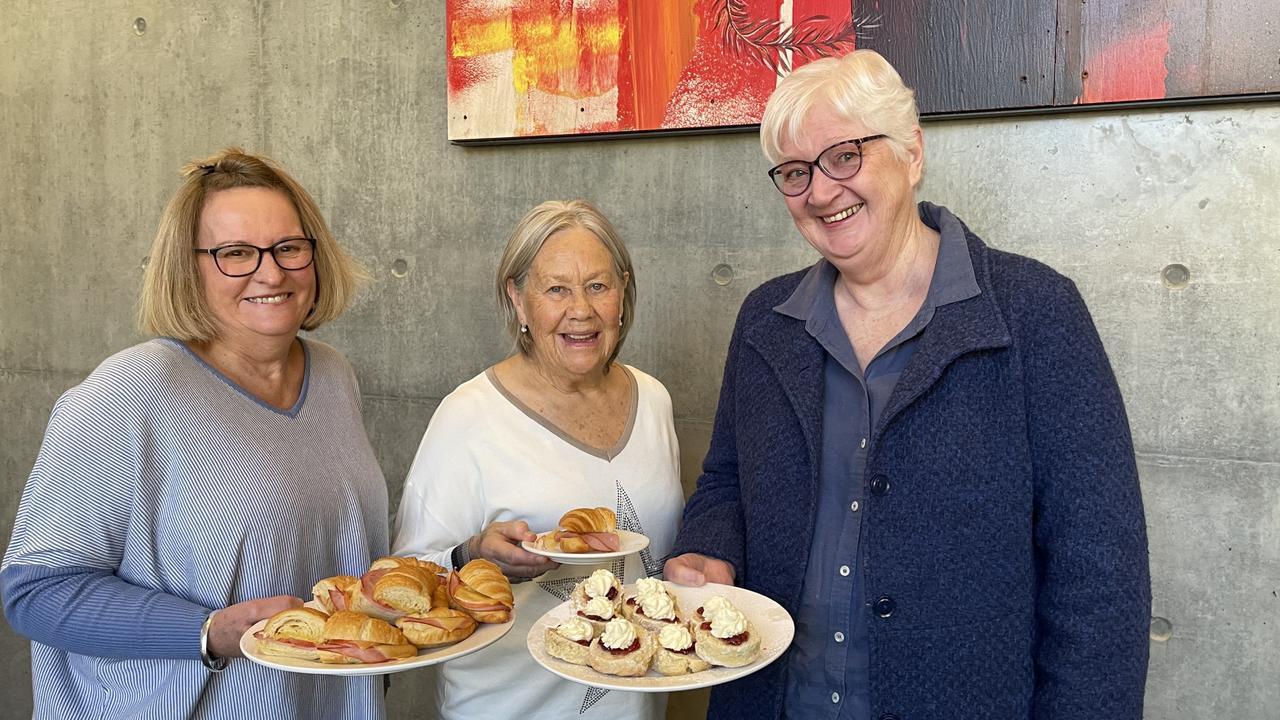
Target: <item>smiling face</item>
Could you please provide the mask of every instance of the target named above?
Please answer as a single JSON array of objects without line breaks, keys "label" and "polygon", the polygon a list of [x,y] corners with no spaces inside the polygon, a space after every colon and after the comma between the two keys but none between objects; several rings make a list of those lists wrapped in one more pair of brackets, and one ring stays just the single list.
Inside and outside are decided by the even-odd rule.
[{"label": "smiling face", "polygon": [[[821,255],[842,271],[880,266],[901,247],[917,218],[913,192],[922,175],[923,151],[921,137],[917,127],[916,140],[908,150],[908,161],[899,160],[886,138],[864,144],[861,170],[850,179],[833,180],[815,167],[809,190],[795,197],[783,197],[799,231]],[[842,118],[829,108],[820,106],[808,113],[798,142],[785,141],[781,145],[783,160],[811,160],[828,147],[843,141],[875,134],[861,123]]]},{"label": "smiling face", "polygon": [[[316,293],[315,264],[299,270],[282,270],[269,253],[264,253],[257,271],[245,277],[228,277],[219,271],[211,255],[199,253],[198,262],[207,303],[219,327],[217,342],[250,351],[269,339],[292,341],[314,304]],[[265,188],[245,187],[218,191],[208,196],[201,214],[197,242],[198,248],[214,248],[236,244],[268,247],[283,239],[304,236],[296,209],[283,193]]]},{"label": "smiling face", "polygon": [[548,238],[532,261],[523,289],[518,289],[508,280],[507,292],[515,306],[520,323],[527,326],[533,349],[531,356],[542,372],[569,379],[602,373],[619,339],[623,292],[630,278],[617,276],[609,250],[593,233],[581,227],[572,227],[556,232]]}]

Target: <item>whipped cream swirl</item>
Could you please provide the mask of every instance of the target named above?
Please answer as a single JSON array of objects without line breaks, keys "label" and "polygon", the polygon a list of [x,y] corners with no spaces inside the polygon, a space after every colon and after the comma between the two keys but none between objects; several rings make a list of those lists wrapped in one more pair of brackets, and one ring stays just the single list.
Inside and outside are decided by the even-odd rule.
[{"label": "whipped cream swirl", "polygon": [[659,634],[658,639],[662,647],[672,651],[683,651],[689,648],[693,643],[693,638],[687,627],[681,624],[672,624],[662,629]]},{"label": "whipped cream swirl", "polygon": [[569,618],[562,623],[556,628],[556,632],[567,639],[575,642],[582,641],[590,641],[594,635],[592,626],[587,622],[579,618]]},{"label": "whipped cream swirl", "polygon": [[623,650],[629,648],[638,639],[634,626],[629,622],[623,619],[613,619],[608,622],[601,636],[601,643],[605,648],[615,650]]}]

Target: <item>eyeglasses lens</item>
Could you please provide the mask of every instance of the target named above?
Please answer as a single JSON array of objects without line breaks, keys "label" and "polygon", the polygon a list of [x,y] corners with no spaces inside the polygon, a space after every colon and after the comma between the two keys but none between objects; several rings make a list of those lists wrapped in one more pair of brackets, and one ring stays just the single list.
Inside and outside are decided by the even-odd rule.
[{"label": "eyeglasses lens", "polygon": [[[220,248],[214,253],[214,258],[220,271],[229,276],[243,276],[251,274],[256,271],[260,264],[260,256],[263,251],[251,245],[233,245]],[[286,270],[301,270],[311,264],[313,257],[313,245],[305,239],[283,241],[268,249],[273,255],[277,265]]]}]

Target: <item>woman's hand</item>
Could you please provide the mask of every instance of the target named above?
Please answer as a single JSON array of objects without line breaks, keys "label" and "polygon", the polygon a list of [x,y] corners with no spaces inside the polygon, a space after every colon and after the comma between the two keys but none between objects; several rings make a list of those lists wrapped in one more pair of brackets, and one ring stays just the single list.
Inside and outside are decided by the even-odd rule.
[{"label": "woman's hand", "polygon": [[527,552],[519,546],[522,541],[534,542],[538,536],[531,531],[525,521],[492,522],[481,534],[472,537],[467,545],[471,558],[483,558],[494,562],[508,577],[532,578],[558,568],[559,564],[542,556]]},{"label": "woman's hand", "polygon": [[222,658],[243,657],[239,644],[240,639],[246,630],[258,621],[268,618],[282,611],[302,606],[303,601],[296,597],[284,595],[239,602],[215,612],[210,624],[207,642],[208,651],[212,656]]},{"label": "woman's hand", "polygon": [[666,580],[682,585],[691,586],[700,586],[709,582],[730,585],[734,583],[735,571],[732,565],[725,561],[695,553],[687,553],[667,560],[664,567],[664,576]]}]

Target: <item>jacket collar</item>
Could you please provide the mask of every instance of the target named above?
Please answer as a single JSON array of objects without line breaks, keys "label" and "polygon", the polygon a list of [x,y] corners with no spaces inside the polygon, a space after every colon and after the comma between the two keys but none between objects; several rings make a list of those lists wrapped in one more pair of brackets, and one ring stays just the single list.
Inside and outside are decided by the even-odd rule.
[{"label": "jacket collar", "polygon": [[[981,240],[965,228],[965,234],[973,264],[974,275],[981,292],[973,297],[938,307],[901,376],[872,435],[877,438],[894,418],[929,389],[941,376],[948,365],[967,353],[1010,346],[1011,337],[991,284],[989,250]],[[814,467],[820,454],[823,399],[824,349],[806,330],[804,321],[776,312],[765,312],[744,333],[744,341],[758,351],[774,372],[800,422]]]}]

